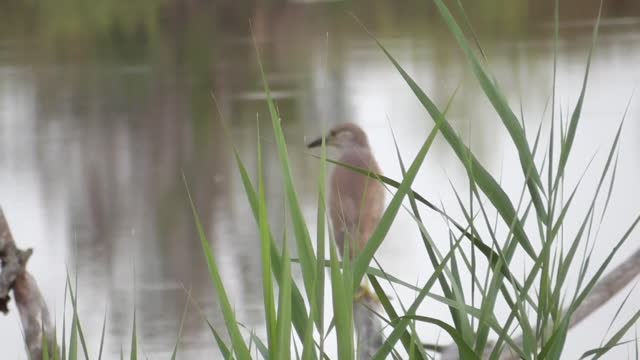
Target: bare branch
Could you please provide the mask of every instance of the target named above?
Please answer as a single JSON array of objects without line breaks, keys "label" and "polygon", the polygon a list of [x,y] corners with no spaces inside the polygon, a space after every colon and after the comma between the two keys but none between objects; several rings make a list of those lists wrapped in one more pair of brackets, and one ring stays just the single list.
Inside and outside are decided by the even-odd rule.
[{"label": "bare branch", "polygon": [[31,359],[41,359],[43,352],[43,333],[47,337],[49,352],[52,355],[56,348],[56,341],[54,331],[47,306],[34,278],[26,270],[26,264],[33,252],[32,249],[22,250],[17,248],[2,209],[0,207],[0,261],[1,265],[0,274],[0,311],[8,313],[9,292],[13,290],[16,305],[20,314],[27,350]]},{"label": "bare branch", "polygon": [[8,312],[7,305],[9,298],[9,293],[17,276],[25,270],[25,266],[31,253],[30,249],[25,252],[17,249],[2,209],[0,207],[0,259],[2,267],[0,273],[0,310],[4,313]]},{"label": "bare branch", "polygon": [[52,354],[55,348],[55,335],[54,328],[51,323],[50,317],[47,306],[34,278],[27,272],[22,272],[15,281],[14,291],[15,301],[19,311],[27,348],[31,359],[42,359],[43,332],[47,338],[48,344],[49,354]]}]

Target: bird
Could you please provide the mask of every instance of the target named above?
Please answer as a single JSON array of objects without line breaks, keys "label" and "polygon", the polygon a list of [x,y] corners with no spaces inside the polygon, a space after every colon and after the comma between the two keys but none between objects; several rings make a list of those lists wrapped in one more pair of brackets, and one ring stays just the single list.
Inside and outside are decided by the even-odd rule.
[{"label": "bird", "polygon": [[[363,169],[374,175],[370,177],[339,165],[335,166],[331,175],[329,193],[329,212],[335,241],[343,260],[348,250],[348,259],[352,260],[360,254],[367,244],[378,225],[383,214],[384,206],[385,189],[381,181],[375,177],[381,173],[380,168],[373,154],[365,131],[354,123],[348,122],[336,126],[330,130],[328,134],[309,143],[307,148],[314,148],[322,145],[323,141],[327,146],[336,148],[339,153],[338,162]],[[371,359],[384,342],[383,325],[379,318],[371,313],[371,309],[379,306],[380,300],[370,289],[365,278],[354,295],[353,300],[354,325],[358,341],[359,359]]]},{"label": "bird", "polygon": [[[344,260],[345,249],[348,244],[349,259],[354,259],[362,252],[378,224],[383,214],[385,197],[385,189],[380,180],[356,172],[343,166],[338,165],[332,170],[329,193],[329,210],[335,241],[341,256]],[[307,145],[309,149],[320,146],[324,138],[326,146],[336,148],[339,153],[338,162],[366,170],[373,174],[381,174],[380,168],[372,152],[367,135],[361,127],[351,122],[346,122],[333,127],[328,134],[313,141]]]}]

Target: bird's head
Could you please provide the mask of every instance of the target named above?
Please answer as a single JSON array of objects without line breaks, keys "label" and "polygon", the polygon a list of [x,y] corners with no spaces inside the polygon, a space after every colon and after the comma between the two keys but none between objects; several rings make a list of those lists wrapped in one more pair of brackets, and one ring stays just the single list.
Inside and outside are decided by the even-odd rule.
[{"label": "bird's head", "polygon": [[321,146],[323,137],[327,146],[333,146],[341,149],[359,147],[368,147],[369,145],[366,133],[357,125],[353,123],[345,123],[336,126],[330,130],[328,134],[313,141],[306,146],[310,148]]}]

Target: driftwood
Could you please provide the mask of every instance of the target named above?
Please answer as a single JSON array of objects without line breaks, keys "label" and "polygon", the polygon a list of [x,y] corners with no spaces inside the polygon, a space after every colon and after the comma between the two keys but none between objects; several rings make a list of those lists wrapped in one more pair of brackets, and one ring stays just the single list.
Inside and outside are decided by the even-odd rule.
[{"label": "driftwood", "polygon": [[22,250],[17,248],[2,209],[0,209],[0,310],[4,314],[8,313],[8,304],[10,300],[10,292],[13,291],[16,306],[19,312],[24,334],[25,343],[30,359],[41,359],[43,350],[43,333],[48,340],[49,354],[52,354],[56,346],[55,334],[46,304],[34,278],[26,270],[26,265],[33,252],[32,249]]}]

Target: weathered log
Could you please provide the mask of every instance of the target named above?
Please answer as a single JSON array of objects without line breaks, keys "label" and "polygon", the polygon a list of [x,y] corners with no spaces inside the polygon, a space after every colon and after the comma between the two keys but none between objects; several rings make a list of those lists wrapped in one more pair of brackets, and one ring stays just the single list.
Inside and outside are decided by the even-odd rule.
[{"label": "weathered log", "polygon": [[50,356],[57,347],[54,329],[52,325],[48,309],[41,293],[33,276],[26,271],[26,265],[33,252],[32,249],[22,250],[17,248],[2,209],[0,208],[0,309],[5,315],[8,311],[9,293],[13,291],[16,306],[19,312],[24,334],[25,343],[30,359],[41,359],[43,352],[43,335],[46,336]]},{"label": "weathered log", "polygon": [[9,298],[9,293],[18,275],[24,271],[27,262],[32,252],[31,249],[24,251],[17,249],[2,209],[0,207],[0,260],[1,264],[0,277],[0,311],[6,314],[8,310],[7,305]]}]

